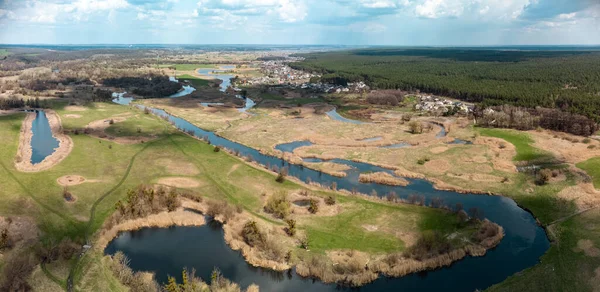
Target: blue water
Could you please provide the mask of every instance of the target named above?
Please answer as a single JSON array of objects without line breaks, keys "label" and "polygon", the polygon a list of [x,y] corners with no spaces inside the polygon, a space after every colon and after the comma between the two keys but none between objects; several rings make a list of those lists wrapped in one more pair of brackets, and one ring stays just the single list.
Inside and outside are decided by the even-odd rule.
[{"label": "blue water", "polygon": [[437,136],[436,134],[436,138],[440,139],[446,137],[447,133],[444,127],[436,124],[433,124],[439,127],[440,128],[440,132],[438,132]]},{"label": "blue water", "polygon": [[383,139],[384,138],[379,136],[377,137],[368,138],[360,140],[358,141],[365,142],[372,142],[379,141]]},{"label": "blue water", "polygon": [[[179,92],[169,96],[167,97],[172,98],[182,97],[190,94],[196,90],[194,87],[188,85],[184,85],[183,87],[182,85],[183,90]],[[176,78],[171,76],[171,77],[168,78],[173,82],[179,82]]]},{"label": "blue water", "polygon": [[463,140],[456,138],[452,141],[447,143],[448,144],[467,145],[470,145],[474,143],[471,141]]},{"label": "blue water", "polygon": [[343,122],[355,124],[365,124],[365,122],[363,122],[356,120],[348,119],[344,117],[343,117],[337,113],[336,109],[333,109],[333,110],[326,112],[326,113],[331,119]]},{"label": "blue water", "polygon": [[279,144],[275,146],[275,149],[285,152],[293,153],[295,149],[300,147],[313,145],[314,144],[309,141],[294,141],[294,142]]},{"label": "blue water", "polygon": [[[462,203],[465,210],[475,206],[481,209],[486,217],[504,228],[505,236],[501,243],[482,257],[468,257],[448,267],[432,271],[414,274],[399,278],[381,278],[361,288],[360,291],[472,291],[489,287],[524,269],[536,264],[549,247],[549,241],[543,229],[537,225],[532,215],[518,206],[512,199],[505,197],[468,194],[435,190],[430,182],[417,179],[408,179],[410,183],[407,187],[382,185],[358,182],[359,173],[367,171],[384,171],[392,174],[390,170],[368,164],[337,159],[331,161],[352,166],[348,176],[342,178],[336,177],[284,161],[279,158],[263,154],[256,150],[218,136],[211,132],[203,130],[180,118],[172,116],[162,110],[150,109],[154,114],[167,117],[177,127],[198,137],[207,137],[212,144],[237,151],[243,156],[252,156],[254,160],[261,164],[288,168],[288,174],[306,182],[318,182],[325,186],[336,184],[337,188],[369,194],[374,190],[381,197],[392,191],[403,199],[414,193],[425,197],[427,204],[432,198],[441,197],[446,205],[453,206],[457,203]],[[222,250],[215,259],[213,247],[202,245],[201,239],[206,237],[207,227],[175,227],[167,229],[145,229],[141,231],[124,233],[117,239],[112,241],[107,248],[106,253],[113,253],[121,249],[131,260],[131,265],[134,270],[155,271],[159,280],[164,280],[167,274],[179,275],[183,267],[196,268],[198,274],[206,279],[213,267],[219,267],[227,278],[242,284],[251,282],[260,283],[261,291],[334,291],[341,288],[335,285],[302,279],[294,273],[278,273],[265,269],[250,267],[238,252]],[[218,231],[218,244],[223,244],[222,234]]]},{"label": "blue water", "polygon": [[32,131],[33,135],[31,141],[31,146],[32,150],[31,161],[32,164],[36,164],[42,162],[45,158],[54,153],[55,149],[59,147],[59,142],[53,135],[46,115],[44,111],[38,110],[40,111],[36,111],[36,117],[32,124]]},{"label": "blue water", "polygon": [[227,74],[221,74],[218,72],[223,72],[226,70],[231,70],[235,68],[235,66],[233,65],[226,65],[224,66],[220,66],[221,69],[207,68],[198,69],[197,72],[201,75],[208,76],[208,77],[221,80],[222,82],[220,85],[220,91],[225,92],[227,88],[231,85],[231,83],[230,79],[235,77],[235,75]]}]

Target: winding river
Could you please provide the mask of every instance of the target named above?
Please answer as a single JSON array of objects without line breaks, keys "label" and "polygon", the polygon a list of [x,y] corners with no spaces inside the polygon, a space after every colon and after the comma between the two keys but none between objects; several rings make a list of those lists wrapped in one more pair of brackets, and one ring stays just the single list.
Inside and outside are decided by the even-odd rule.
[{"label": "winding river", "polygon": [[[543,229],[537,225],[533,216],[521,208],[511,199],[506,197],[469,194],[435,190],[430,182],[418,179],[408,179],[410,184],[405,187],[358,182],[359,172],[372,171],[392,171],[371,164],[335,159],[331,162],[346,164],[352,167],[346,177],[340,178],[287,162],[273,156],[262,154],[257,150],[223,138],[195,126],[183,119],[171,115],[162,110],[149,108],[154,114],[168,118],[176,127],[197,137],[207,137],[212,144],[237,151],[244,156],[250,156],[262,165],[275,165],[288,167],[289,175],[306,182],[318,182],[326,186],[335,183],[337,188],[369,194],[374,190],[381,197],[392,191],[404,199],[413,193],[424,196],[427,202],[436,197],[443,198],[445,204],[451,206],[461,202],[466,210],[472,207],[477,207],[484,212],[485,217],[501,225],[505,231],[505,236],[501,243],[482,257],[468,257],[447,267],[432,271],[412,274],[401,278],[391,278],[381,277],[375,281],[360,288],[361,291],[441,291],[472,291],[489,287],[520,271],[536,264],[549,247],[550,243]],[[238,252],[233,251],[226,246],[218,223],[199,227],[174,227],[165,229],[149,228],[133,232],[125,232],[111,242],[105,251],[108,255],[122,250],[131,260],[133,270],[154,271],[159,281],[164,281],[167,275],[180,275],[182,267],[195,268],[198,276],[208,280],[213,267],[218,267],[226,277],[246,288],[251,283],[259,284],[261,291],[329,291],[350,289],[300,277],[293,271],[282,273],[249,266]],[[293,151],[296,144],[279,147],[284,151]],[[124,104],[129,102],[118,97],[115,102]]]}]

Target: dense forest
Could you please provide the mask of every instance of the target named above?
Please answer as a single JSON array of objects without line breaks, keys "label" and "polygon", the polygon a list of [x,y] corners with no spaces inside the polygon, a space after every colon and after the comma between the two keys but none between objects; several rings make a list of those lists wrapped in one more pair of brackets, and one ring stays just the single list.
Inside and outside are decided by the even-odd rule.
[{"label": "dense forest", "polygon": [[363,81],[373,88],[382,89],[400,89],[410,91],[419,91],[451,97],[471,102],[480,102],[488,106],[507,104],[531,108],[539,107],[556,108],[569,112],[584,115],[600,122],[600,52],[590,51],[510,51],[467,49],[435,49],[371,49],[340,52],[327,52],[304,54],[305,61],[290,64],[292,68],[322,74],[324,79],[341,84],[358,81]]},{"label": "dense forest", "polygon": [[148,77],[130,77],[108,78],[105,79],[101,82],[106,86],[115,87],[130,90],[131,93],[144,97],[163,97],[175,94],[182,88],[181,83],[170,81],[167,76],[150,76]]}]

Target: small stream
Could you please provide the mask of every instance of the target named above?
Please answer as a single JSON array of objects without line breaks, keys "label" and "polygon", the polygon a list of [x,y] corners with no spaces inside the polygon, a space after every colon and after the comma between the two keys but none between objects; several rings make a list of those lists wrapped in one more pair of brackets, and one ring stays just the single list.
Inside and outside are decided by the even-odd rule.
[{"label": "small stream", "polygon": [[47,116],[43,110],[35,110],[36,117],[33,121],[31,130],[33,135],[31,141],[31,146],[32,150],[31,161],[32,164],[36,164],[41,162],[47,157],[54,153],[59,146],[59,141],[53,136],[49,122]]},{"label": "small stream", "polygon": [[[224,65],[219,67],[221,69],[206,68],[198,69],[197,72],[199,74],[211,78],[218,79],[222,81],[219,87],[221,92],[225,92],[231,84],[231,78],[235,78],[235,75],[227,74],[222,74],[218,73],[223,71],[235,69],[235,65]],[[238,108],[238,112],[246,113],[257,104],[251,99],[240,95],[236,95],[236,97],[244,100],[246,105],[242,108]],[[223,103],[201,103],[201,105],[207,107],[211,105],[223,105]]]},{"label": "small stream", "polygon": [[[443,198],[445,205],[452,206],[460,202],[466,211],[472,207],[479,207],[486,217],[502,226],[505,231],[505,237],[500,244],[482,257],[468,257],[442,269],[414,274],[399,278],[381,277],[374,282],[361,287],[361,291],[403,290],[408,291],[472,291],[489,287],[520,271],[536,264],[549,247],[549,241],[543,229],[537,225],[533,216],[507,197],[470,194],[435,190],[429,181],[417,179],[407,179],[411,183],[406,187],[357,182],[360,172],[392,171],[371,164],[335,159],[330,161],[353,166],[346,177],[340,178],[284,161],[279,158],[263,154],[257,150],[220,137],[209,131],[202,130],[185,120],[171,115],[160,109],[150,109],[154,114],[168,118],[176,127],[197,137],[207,137],[212,144],[238,151],[243,156],[252,156],[258,163],[288,168],[288,174],[306,182],[318,182],[325,186],[335,183],[337,188],[369,194],[374,191],[381,197],[392,191],[405,200],[411,194],[423,195],[428,203],[435,197]],[[247,264],[239,253],[228,248],[224,242],[221,227],[204,226],[200,227],[176,227],[164,229],[149,228],[134,232],[125,232],[110,243],[105,252],[109,255],[121,249],[130,259],[133,270],[154,271],[159,281],[164,281],[167,275],[180,275],[183,267],[195,268],[199,276],[208,279],[213,267],[219,267],[224,275],[244,288],[252,282],[260,285],[261,291],[326,291],[349,290],[334,284],[326,284],[300,277],[293,272],[279,273],[268,269],[254,268]],[[290,150],[307,140],[279,145],[279,150]],[[116,98],[116,102],[125,103],[122,99]]]}]

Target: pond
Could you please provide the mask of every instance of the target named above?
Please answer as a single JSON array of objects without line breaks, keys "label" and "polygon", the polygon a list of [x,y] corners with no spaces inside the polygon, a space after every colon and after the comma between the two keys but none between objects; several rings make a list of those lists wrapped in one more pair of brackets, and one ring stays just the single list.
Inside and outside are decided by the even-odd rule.
[{"label": "pond", "polygon": [[31,163],[36,164],[41,162],[47,157],[51,155],[59,146],[59,141],[53,136],[49,122],[47,117],[44,111],[40,110],[35,110],[36,117],[32,123],[32,128],[31,150],[32,148]]},{"label": "pond", "polygon": [[[393,171],[369,164],[337,159],[330,161],[352,166],[346,177],[336,177],[298,165],[291,164],[279,158],[263,154],[257,150],[226,139],[199,128],[184,119],[170,115],[160,109],[150,109],[154,114],[168,118],[179,129],[199,137],[207,137],[213,145],[224,147],[238,152],[243,156],[250,156],[259,163],[265,165],[277,165],[288,168],[288,175],[293,176],[305,182],[312,181],[326,186],[335,183],[337,188],[368,194],[376,192],[378,196],[384,196],[392,191],[405,200],[410,194],[417,194],[425,197],[427,204],[434,198],[441,197],[446,205],[451,206],[462,203],[466,211],[475,206],[484,212],[485,217],[502,226],[505,231],[505,236],[501,243],[482,257],[468,257],[455,263],[449,267],[392,279],[383,277],[361,288],[361,291],[401,290],[408,291],[473,291],[477,289],[484,289],[507,278],[512,275],[536,264],[549,247],[550,243],[543,229],[537,225],[534,217],[507,197],[470,194],[435,190],[429,181],[417,179],[406,179],[411,183],[407,186],[387,186],[371,183],[360,183],[357,178],[361,172],[375,172],[382,171],[390,173]],[[340,287],[300,278],[294,274],[276,273],[268,270],[249,267],[240,255],[226,248],[217,252],[203,253],[204,249],[211,250],[216,245],[223,245],[221,232],[219,237],[221,241],[216,240],[206,243],[200,240],[206,236],[206,227],[176,227],[168,229],[147,229],[137,232],[126,232],[108,245],[115,248],[105,250],[109,253],[120,250],[130,257],[133,270],[156,271],[158,280],[164,280],[167,274],[178,275],[183,267],[196,268],[199,275],[205,278],[213,267],[219,267],[225,276],[240,284],[255,282],[260,285],[261,291],[333,291]],[[202,233],[190,239],[194,232]],[[229,252],[232,258],[225,258]],[[116,241],[122,242],[117,247]]]}]

